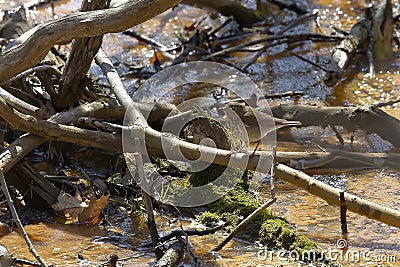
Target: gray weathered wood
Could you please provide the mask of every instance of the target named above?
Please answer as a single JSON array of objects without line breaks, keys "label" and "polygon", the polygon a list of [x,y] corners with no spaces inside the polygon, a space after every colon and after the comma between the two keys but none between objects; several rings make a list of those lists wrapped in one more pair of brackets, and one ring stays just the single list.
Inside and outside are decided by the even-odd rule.
[{"label": "gray weathered wood", "polygon": [[[82,94],[83,90],[87,83],[87,73],[94,58],[100,48],[102,43],[103,35],[99,36],[80,38],[74,40],[70,55],[69,57],[60,82],[60,86],[58,92],[53,92],[52,98],[52,102],[57,110],[62,110],[71,107],[78,101]],[[108,8],[110,4],[110,0],[87,0],[82,3],[81,11],[85,12],[88,11],[104,9]]]},{"label": "gray weathered wood", "polygon": [[58,44],[67,43],[76,38],[95,36],[113,32],[121,32],[152,18],[179,3],[179,0],[142,0],[138,1],[130,1],[115,8],[86,12],[80,12],[73,14],[45,23],[33,28],[15,40],[16,45],[10,48],[6,51],[0,54],[0,82],[11,78],[23,71],[34,66],[43,59],[54,44]]}]

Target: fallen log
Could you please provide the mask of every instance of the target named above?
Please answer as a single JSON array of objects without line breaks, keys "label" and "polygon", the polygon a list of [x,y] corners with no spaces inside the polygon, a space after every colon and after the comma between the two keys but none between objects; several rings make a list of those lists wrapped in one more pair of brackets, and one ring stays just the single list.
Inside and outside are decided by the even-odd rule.
[{"label": "fallen log", "polygon": [[[393,28],[392,9],[391,0],[384,0],[374,9],[372,5],[368,6],[365,12],[365,16],[360,19],[351,29],[348,35],[340,42],[335,47],[331,56],[332,61],[324,78],[324,81],[327,86],[334,86],[342,75],[344,71],[355,54],[357,50],[368,46],[364,45],[369,42],[368,50],[370,62],[370,69],[373,70],[374,60],[380,60],[392,56]],[[375,74],[371,73],[371,77]]]},{"label": "fallen log", "polygon": [[[132,121],[135,122],[130,130],[141,132],[145,140],[140,140],[147,148],[152,147],[154,149],[148,149],[148,153],[160,154],[165,157],[163,146],[180,150],[183,156],[188,159],[197,159],[203,156],[211,162],[222,165],[243,168],[242,164],[243,160],[247,160],[247,164],[246,169],[253,170],[267,174],[270,170],[268,160],[271,155],[248,155],[248,153],[241,153],[208,147],[204,147],[183,141],[171,135],[166,136],[161,133],[150,128],[142,115],[124,89],[121,82],[116,74],[116,71],[110,63],[109,59],[105,61],[105,54],[100,54],[96,59],[99,65],[102,65],[104,71],[119,100],[123,102],[132,109],[129,114]],[[361,215],[371,218],[395,227],[400,227],[400,211],[388,208],[357,197],[348,193],[344,193],[344,201],[340,201],[340,194],[339,190],[315,179],[302,172],[278,163],[275,169],[275,177],[295,185],[325,200],[330,204],[338,206],[346,206],[349,210]],[[177,160],[183,160],[178,156]],[[172,161],[174,158],[167,157]],[[164,137],[164,142],[160,141]],[[147,152],[142,150],[145,154]]]},{"label": "fallen log", "polygon": [[181,241],[177,241],[172,244],[164,254],[160,260],[153,266],[156,267],[174,267],[179,266],[183,258],[184,254],[184,245]]},{"label": "fallen log", "polygon": [[355,107],[325,107],[301,105],[281,105],[271,107],[271,110],[274,116],[288,120],[296,120],[301,122],[303,126],[317,126],[326,127],[330,125],[341,125],[350,132],[361,129],[369,133],[376,133],[383,139],[391,143],[396,147],[400,147],[400,139],[397,137],[400,136],[400,121],[381,110],[373,106]]},{"label": "fallen log", "polygon": [[283,180],[303,189],[310,193],[323,199],[329,204],[337,206],[346,206],[348,210],[353,212],[384,223],[391,226],[400,227],[400,211],[382,206],[377,204],[360,198],[354,195],[348,193],[344,193],[344,200],[341,204],[340,198],[340,194],[342,191],[317,180],[300,171],[291,168],[282,164],[277,164],[275,171],[276,178]]},{"label": "fallen log", "polygon": [[19,73],[34,66],[42,60],[50,50],[53,45],[58,44],[69,43],[72,39],[86,37],[103,35],[109,33],[121,32],[152,18],[174,6],[181,1],[177,0],[141,0],[139,1],[129,1],[117,7],[104,10],[99,10],[87,12],[80,12],[41,24],[31,29],[16,39],[12,46],[0,54],[0,82],[7,80],[15,76]]},{"label": "fallen log", "polygon": [[[276,177],[300,187],[321,198],[334,205],[340,205],[339,197],[335,200],[336,195],[339,196],[338,190],[330,186],[318,181],[303,173],[287,167],[276,169]],[[393,226],[400,227],[400,212],[395,210],[386,208],[368,201],[362,200],[354,196],[346,194],[347,198],[351,206],[349,210],[357,213],[377,220]],[[213,163],[224,165],[228,165],[230,160],[235,157],[238,162],[247,156],[243,153],[232,154],[231,151],[209,148],[210,150],[201,150],[204,153],[216,153]],[[154,156],[165,157],[161,144],[161,134],[154,134],[157,132],[151,129],[150,132],[146,132],[146,142],[148,146],[148,152]],[[174,139],[170,141],[176,143],[178,149],[182,151],[183,155],[190,159],[196,159],[200,157],[201,153],[198,145],[188,143],[178,139]],[[246,168],[250,170],[257,170],[261,172],[267,172],[270,170],[263,170],[263,165],[259,166],[260,152],[249,156]],[[121,138],[114,139],[103,139],[100,143],[115,142],[111,148],[108,144],[102,146],[104,146],[113,151],[117,150],[122,151]],[[83,145],[90,140],[82,140],[88,137],[85,135],[75,135],[74,140],[68,140],[71,142]],[[10,151],[8,150],[0,155],[1,160],[6,163],[10,161]],[[37,137],[37,142],[43,142],[49,137],[44,130],[39,132],[35,131],[36,133],[40,133],[45,137]],[[21,158],[21,149],[18,149],[18,146],[14,146],[14,154],[17,158]],[[312,189],[315,183],[319,185],[320,182],[323,186],[317,189]],[[5,101],[0,101],[0,113],[5,114],[2,111],[1,104],[6,105]],[[93,147],[101,147],[98,143],[94,142]],[[4,156],[8,156],[8,160],[4,160]],[[23,153],[30,153],[25,149]],[[67,113],[57,116],[61,117]],[[36,128],[28,127],[34,130]],[[152,139],[148,142],[147,139]],[[277,166],[284,166],[280,164]],[[85,109],[83,106],[81,109]]]},{"label": "fallen log", "polygon": [[[88,107],[81,107],[68,117],[64,117],[67,113],[58,114],[48,121],[38,120],[31,116],[23,114],[17,111],[7,103],[4,99],[0,97],[0,112],[6,121],[15,127],[23,130],[42,135],[44,138],[38,139],[44,142],[45,138],[51,138],[57,140],[62,140],[76,143],[82,145],[86,145],[105,148],[111,150],[122,150],[120,134],[106,134],[95,131],[89,131],[76,128],[77,127],[56,124],[55,121],[60,121],[69,122],[76,121],[80,114],[78,110],[84,110]],[[138,125],[134,125],[137,131],[141,131],[145,136],[147,152],[153,156],[165,157],[162,145],[161,138],[165,138],[170,147],[174,147],[182,152],[183,156],[189,159],[197,159],[201,156],[204,155],[214,163],[222,165],[226,165],[230,164],[234,167],[242,167],[243,160],[247,160],[247,164],[246,169],[259,171],[265,173],[269,171],[266,162],[260,162],[260,157],[264,156],[264,160],[272,160],[272,155],[263,155],[257,152],[253,155],[243,152],[236,152],[208,147],[201,146],[183,141],[171,135],[167,136],[149,127],[145,127]],[[340,205],[339,197],[335,201],[337,190],[327,185],[322,185],[316,189],[312,186],[321,183],[302,173],[289,168],[276,168],[280,170],[276,172],[277,178],[284,180],[307,190],[311,190],[311,193],[335,205]],[[367,201],[361,200],[350,195],[346,195],[349,203],[349,210],[353,211],[357,213],[400,228],[400,219],[399,212],[394,210],[383,207]],[[22,156],[17,150],[17,157]],[[324,123],[324,120],[319,119],[317,121]],[[125,101],[129,102],[130,98],[125,98]],[[102,138],[95,137],[94,135],[103,136]],[[140,111],[137,115],[141,117]],[[382,125],[380,118],[379,125]],[[111,85],[116,85],[112,81]]]}]

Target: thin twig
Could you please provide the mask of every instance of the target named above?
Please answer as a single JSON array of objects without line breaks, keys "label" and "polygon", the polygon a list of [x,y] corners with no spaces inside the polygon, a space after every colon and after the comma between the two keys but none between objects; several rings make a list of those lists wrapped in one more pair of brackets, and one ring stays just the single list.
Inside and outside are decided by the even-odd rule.
[{"label": "thin twig", "polygon": [[[274,174],[274,164],[272,164],[271,168],[271,172],[270,187],[270,191],[271,199],[275,199],[276,197],[275,179]],[[274,146],[273,149],[273,155],[275,159],[276,157],[276,146]]]},{"label": "thin twig", "polygon": [[335,135],[340,143],[343,145],[344,145],[345,141],[344,143],[344,138],[342,137],[340,133],[337,129],[335,125],[330,125],[330,126],[335,133]]},{"label": "thin twig", "polygon": [[238,39],[242,40],[246,38],[256,34],[256,32],[239,32],[241,33],[231,34],[233,35],[222,36],[219,38],[215,40],[213,40],[213,44],[216,45],[221,45],[225,44],[230,43],[233,41],[240,40]]},{"label": "thin twig", "polygon": [[294,54],[293,55],[301,60],[310,64],[313,66],[318,68],[326,72],[330,72],[330,70],[321,65],[318,64],[300,55]]},{"label": "thin twig", "polygon": [[270,95],[265,95],[264,98],[269,99],[279,99],[287,97],[297,97],[304,96],[304,92],[298,91],[286,91],[288,92],[281,93]]},{"label": "thin twig", "polygon": [[[316,20],[317,16],[318,16],[319,12],[318,10],[313,10],[312,12],[302,15],[297,18],[290,23],[282,29],[273,35],[277,36],[281,35],[295,27],[311,19],[312,19]],[[248,67],[255,63],[260,56],[266,51],[269,46],[268,43],[264,45],[262,49],[258,51],[248,63],[243,66],[243,71],[247,70]]]},{"label": "thin twig", "polygon": [[303,2],[299,1],[289,1],[275,0],[271,0],[272,4],[273,3],[282,9],[288,9],[293,11],[297,13],[298,14],[305,14],[307,13],[307,9],[303,7],[299,4]]},{"label": "thin twig", "polygon": [[127,31],[122,32],[122,34],[127,35],[147,44],[152,45],[150,46],[156,47],[163,51],[173,50],[178,48],[179,47],[169,48],[163,44],[153,39],[146,36],[140,34],[135,31],[131,30],[127,30]]},{"label": "thin twig", "polygon": [[282,29],[275,34],[276,35],[280,35],[301,24],[306,22],[311,19],[316,20],[317,16],[318,18],[319,11],[320,10],[316,9],[311,12],[305,14],[298,17]]},{"label": "thin twig", "polygon": [[339,34],[346,36],[350,34],[350,32],[340,28],[334,25],[333,24],[332,29],[333,29]]},{"label": "thin twig", "polygon": [[40,65],[31,68],[27,70],[22,72],[14,77],[8,80],[4,81],[0,83],[0,86],[3,86],[10,83],[14,81],[22,78],[25,76],[36,72],[49,70],[50,69],[60,76],[61,76],[61,72],[53,66],[49,65]]},{"label": "thin twig", "polygon": [[226,26],[233,21],[233,18],[231,17],[226,20],[225,21],[225,22],[220,25],[215,29],[209,32],[208,35],[211,36],[215,35],[215,34]]},{"label": "thin twig", "polygon": [[[152,199],[149,194],[143,190],[142,196],[145,201],[145,205],[147,217],[147,223],[150,233],[154,250],[156,255],[158,259],[162,257],[163,253],[158,247],[160,239],[157,229],[154,215],[153,208]],[[135,138],[134,143],[134,151],[137,151],[133,155],[135,159],[136,166],[138,173],[140,181],[145,181],[144,167],[141,152],[140,142],[139,138]]]},{"label": "thin twig", "polygon": [[251,60],[242,67],[242,71],[246,71],[248,68],[249,67],[257,61],[257,60],[271,45],[270,43],[266,43],[252,58]]},{"label": "thin twig", "polygon": [[[101,67],[109,82],[112,87],[112,89],[118,100],[125,109],[126,110],[130,110],[133,112],[131,113],[135,118],[135,123],[143,127],[147,127],[148,125],[146,120],[143,116],[141,112],[134,106],[134,102],[125,89],[121,79],[120,78],[111,61],[101,48],[95,58],[97,64]],[[143,189],[143,197],[145,201],[146,210],[147,214],[147,219],[148,227],[150,231],[152,242],[157,258],[160,258],[162,255],[162,251],[157,248],[160,239],[157,230],[153,211],[152,200],[150,196]],[[135,138],[134,143],[134,151],[133,155],[135,158],[137,166],[140,181],[145,181],[145,177],[143,164],[143,160],[141,154],[141,147],[139,138]]]},{"label": "thin twig", "polygon": [[380,108],[388,106],[391,106],[400,102],[400,99],[395,100],[386,102],[380,103],[373,105],[373,107]]},{"label": "thin twig", "polygon": [[36,266],[40,267],[41,265],[38,263],[24,259],[17,258],[13,258],[13,260],[15,264],[20,264],[18,265],[17,266],[21,265],[24,266]]},{"label": "thin twig", "polygon": [[324,166],[333,161],[340,158],[350,160],[354,162],[355,165],[357,161],[366,165],[364,166],[370,166],[378,168],[387,167],[399,170],[400,168],[399,164],[398,164],[400,157],[398,154],[384,154],[380,156],[376,155],[372,153],[363,153],[349,152],[341,150],[331,150],[329,154],[324,157],[313,159],[309,159],[291,160],[290,163],[291,166],[297,169],[306,169],[315,168],[319,167]]},{"label": "thin twig", "polygon": [[344,236],[348,234],[348,231],[346,219],[347,208],[345,200],[345,193],[346,192],[342,191],[340,193],[340,215],[341,225],[342,235]]},{"label": "thin twig", "polygon": [[243,48],[262,43],[276,41],[273,45],[277,45],[288,42],[294,42],[307,40],[325,42],[335,42],[343,39],[343,37],[333,36],[320,34],[308,33],[304,33],[300,34],[289,34],[273,36],[270,36],[254,40],[242,43],[236,46],[227,48],[214,53],[205,57],[201,60],[207,60],[217,56],[222,56],[226,54],[239,51]]},{"label": "thin twig", "polygon": [[[161,237],[160,238],[160,242],[165,242],[171,240],[171,239],[181,235],[190,236],[194,235],[199,236],[203,236],[211,234],[216,232],[226,227],[231,222],[226,222],[223,224],[215,227],[209,228],[203,230],[191,229],[179,229],[171,230],[171,232]],[[152,245],[151,243],[146,243],[142,245],[139,247],[142,248],[148,247]]]},{"label": "thin twig", "polygon": [[246,226],[260,214],[277,200],[276,198],[272,198],[254,211],[244,220],[231,232],[229,236],[224,239],[218,246],[212,249],[212,251],[216,251],[216,252],[220,250],[232,239],[233,239],[236,234]]},{"label": "thin twig", "polygon": [[38,260],[42,267],[47,267],[47,265],[45,262],[36,251],[25,230],[20,220],[18,215],[7,187],[7,184],[2,169],[0,169],[0,177],[1,187],[9,206],[11,213],[13,217],[14,221],[18,228],[27,245],[29,250],[37,260]]},{"label": "thin twig", "polygon": [[0,95],[7,103],[8,104],[18,110],[26,114],[28,114],[34,117],[38,120],[42,119],[43,114],[43,110],[35,106],[25,102],[11,94],[7,91],[0,87]]}]

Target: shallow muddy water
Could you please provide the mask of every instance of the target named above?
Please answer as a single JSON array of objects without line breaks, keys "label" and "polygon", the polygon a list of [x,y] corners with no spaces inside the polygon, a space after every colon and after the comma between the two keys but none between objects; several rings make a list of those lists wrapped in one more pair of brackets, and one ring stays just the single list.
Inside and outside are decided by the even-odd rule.
[{"label": "shallow muddy water", "polygon": [[[265,93],[271,94],[289,91],[302,91],[306,94],[297,103],[314,103],[328,106],[373,104],[397,99],[400,92],[400,62],[397,48],[392,59],[378,64],[376,77],[371,78],[367,76],[368,62],[360,56],[349,67],[349,75],[334,87],[326,87],[322,81],[323,72],[291,55],[286,44],[270,50],[248,69],[250,76]],[[98,226],[93,227],[52,223],[42,223],[25,227],[38,251],[49,263],[59,266],[93,266],[107,261],[107,256],[116,253],[121,258],[126,258],[123,266],[148,266],[155,262],[154,255],[146,251],[135,251],[136,247],[149,240],[144,222],[139,218],[131,218],[122,212],[106,229]],[[277,182],[278,200],[270,209],[297,226],[298,230],[327,250],[338,251],[338,240],[342,241],[339,208],[332,206],[304,191],[283,182]],[[340,262],[344,266],[400,266],[400,234],[398,229],[349,212],[347,217],[349,233],[346,240],[350,254],[343,255]],[[329,171],[315,174],[318,179],[343,190],[382,205],[397,209],[400,203],[400,172],[387,169],[366,169],[342,172],[334,169],[334,175],[328,175]],[[278,257],[278,253],[265,251],[239,240],[232,241],[219,253],[212,254],[208,251],[224,238],[222,232],[206,237],[190,237],[195,252],[206,266],[297,266],[297,264]],[[179,7],[138,26],[134,30],[170,47],[180,43],[178,37],[184,26],[204,18],[204,25],[214,26],[219,24],[200,9]],[[104,48],[118,65],[121,73],[129,69],[129,65],[148,65],[153,54],[153,48],[121,34],[107,34],[104,39]],[[322,33],[332,33],[331,24],[348,31],[362,14],[364,1],[329,1],[317,0],[310,4],[320,9]],[[323,147],[338,147],[334,132],[328,129],[307,129],[291,132],[299,144],[299,150],[305,149],[318,151],[317,144]],[[37,24],[50,19],[53,15],[60,16],[79,10],[80,1],[56,1],[54,11],[49,6],[29,13],[32,23]],[[333,44],[316,44],[305,42],[290,45],[291,50],[317,62],[323,62],[328,57]],[[375,135],[356,132],[355,151],[386,152],[392,147]],[[10,233],[3,226],[0,240],[18,257],[33,259],[21,237],[15,232]],[[173,94],[171,102],[176,103],[202,93],[188,90]],[[249,61],[252,55],[247,53],[235,53],[231,60],[240,65]],[[400,119],[400,107],[396,104],[382,109]],[[23,1],[4,1],[0,2],[0,8],[7,9],[20,5]],[[133,92],[138,86],[138,80],[126,79],[124,84]],[[157,216],[161,229],[167,229],[172,226],[164,217]],[[260,196],[268,200],[268,186],[261,186]],[[350,133],[343,133],[346,143],[344,147],[349,148]],[[315,25],[308,23],[306,29],[315,31]],[[294,99],[280,100],[291,104]],[[98,69],[93,66],[92,71],[99,75]],[[192,261],[188,258],[185,262],[186,267]],[[280,148],[288,151],[294,147],[284,147]],[[79,253],[85,260],[78,260]],[[191,222],[184,222],[185,226],[190,226]]]}]

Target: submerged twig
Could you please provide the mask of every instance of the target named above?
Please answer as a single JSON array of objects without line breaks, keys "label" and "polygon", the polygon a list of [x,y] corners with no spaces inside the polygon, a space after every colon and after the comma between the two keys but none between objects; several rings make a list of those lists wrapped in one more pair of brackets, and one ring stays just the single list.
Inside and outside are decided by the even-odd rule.
[{"label": "submerged twig", "polygon": [[286,91],[288,92],[281,93],[270,95],[265,95],[264,98],[269,99],[279,99],[287,97],[295,97],[295,98],[306,95],[303,93],[305,92],[297,91]]},{"label": "submerged twig", "polygon": [[307,40],[323,42],[335,42],[343,39],[343,37],[320,34],[308,33],[304,33],[302,34],[288,34],[284,35],[270,36],[242,43],[236,46],[227,48],[206,56],[201,59],[203,60],[207,60],[217,56],[222,56],[230,53],[239,51],[244,48],[247,47],[266,42],[270,42],[275,41],[271,46],[289,42],[294,42]]},{"label": "submerged twig", "polygon": [[335,125],[330,125],[335,134],[335,135],[340,143],[340,144],[344,145],[344,143],[345,143],[343,138],[339,131],[337,129]]},{"label": "submerged twig", "polygon": [[345,236],[348,232],[348,231],[346,219],[347,208],[346,205],[344,191],[341,191],[340,194],[340,216],[342,235]]},{"label": "submerged twig", "polygon": [[307,9],[301,6],[301,1],[289,1],[275,0],[271,0],[272,4],[273,3],[282,9],[288,9],[293,11],[299,14],[305,14],[308,12]]},{"label": "submerged twig", "polygon": [[27,245],[29,250],[36,259],[38,260],[42,267],[46,267],[48,266],[46,263],[37,252],[33,246],[33,245],[28,236],[20,220],[18,215],[7,187],[7,184],[2,169],[0,169],[0,177],[1,187],[4,195],[8,203],[13,219],[19,230]]},{"label": "submerged twig", "polygon": [[[162,257],[163,253],[158,246],[160,239],[157,229],[154,215],[153,208],[152,199],[148,193],[143,190],[142,194],[145,201],[145,205],[147,217],[147,223],[150,233],[152,241],[153,248],[158,259]],[[134,143],[134,151],[133,155],[135,159],[136,167],[140,181],[145,181],[145,178],[143,160],[141,154],[140,142],[139,138],[135,138]]]},{"label": "submerged twig", "polygon": [[8,104],[18,110],[26,114],[28,114],[34,117],[35,117],[35,119],[39,120],[42,118],[43,114],[43,110],[35,106],[25,102],[11,94],[7,91],[0,87],[0,95],[7,103]]},{"label": "submerged twig", "polygon": [[320,10],[316,9],[311,12],[304,14],[298,17],[290,23],[277,32],[275,35],[280,35],[288,31],[293,28],[298,26],[298,25],[308,21],[312,19],[315,20],[317,19],[319,12],[319,11]]},{"label": "submerged twig", "polygon": [[296,57],[305,62],[326,72],[327,72],[331,71],[325,67],[314,62],[300,55],[294,54],[292,54]]},{"label": "submerged twig", "polygon": [[[273,35],[277,36],[281,35],[295,27],[311,19],[316,19],[318,15],[319,11],[320,10],[313,10],[312,12],[302,15],[297,18],[277,32]],[[245,71],[250,66],[255,63],[260,56],[266,51],[268,47],[270,47],[268,43],[267,43],[256,53],[248,63],[244,65],[242,69]]]}]

